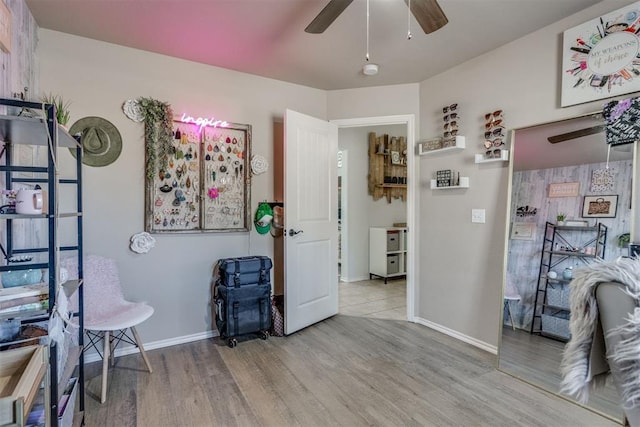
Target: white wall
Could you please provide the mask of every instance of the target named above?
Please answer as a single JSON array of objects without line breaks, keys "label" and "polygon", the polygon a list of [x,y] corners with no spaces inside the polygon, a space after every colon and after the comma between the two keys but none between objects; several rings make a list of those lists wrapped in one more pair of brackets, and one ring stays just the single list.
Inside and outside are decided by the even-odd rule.
[{"label": "white wall", "polygon": [[[272,255],[272,237],[252,231],[248,233],[229,233],[156,235],[156,247],[147,255],[136,255],[128,249],[130,236],[144,229],[144,149],[142,125],[131,121],[124,116],[121,107],[125,100],[145,96],[169,102],[177,115],[188,111],[191,115],[212,117],[253,126],[253,153],[262,155],[273,165],[273,121],[282,119],[285,109],[289,108],[320,118],[326,118],[326,92],[301,86],[222,69],[47,30],[40,30],[38,53],[41,71],[40,77],[42,90],[62,94],[71,101],[71,124],[84,116],[100,116],[112,122],[122,134],[123,150],[118,160],[109,166],[100,168],[88,167],[84,169],[84,214],[86,252],[105,255],[117,259],[126,296],[133,300],[146,300],[156,309],[155,315],[139,329],[145,342],[203,333],[211,328],[209,298],[212,266],[218,258],[256,254]],[[254,212],[259,201],[273,199],[273,175],[268,173],[254,177],[252,183],[252,208]]]},{"label": "white wall", "polygon": [[400,199],[393,199],[390,204],[385,197],[375,201],[368,193],[368,171],[369,167],[368,144],[368,132],[374,132],[378,135],[386,134],[398,137],[402,136],[406,137],[407,130],[405,125],[390,125],[388,126],[356,127],[339,129],[339,149],[348,151],[348,158],[346,168],[347,179],[343,178],[343,191],[347,191],[348,203],[343,208],[342,229],[347,232],[346,237],[348,239],[347,252],[343,250],[342,257],[343,261],[341,275],[344,281],[366,280],[369,276],[369,227],[376,226],[391,226],[395,222],[406,222],[407,214],[407,202]]},{"label": "white wall", "polygon": [[[418,96],[419,84],[407,84],[329,91],[327,95],[327,110],[329,119],[342,119],[394,115],[413,114],[418,118],[420,105]],[[416,122],[416,134],[420,133]]]},{"label": "white wall", "polygon": [[[461,116],[459,134],[467,136],[467,148],[463,153],[421,159],[420,171],[421,189],[419,210],[421,230],[419,237],[421,274],[419,283],[420,293],[417,316],[492,346],[498,345],[499,320],[505,244],[508,169],[506,165],[494,164],[474,165],[473,155],[482,152],[484,114],[499,108],[504,110],[506,128],[517,128],[599,110],[604,100],[562,109],[558,106],[561,70],[561,37],[564,30],[626,5],[629,1],[606,1],[449,70],[420,84],[420,137],[424,139],[439,135],[442,121],[442,107],[457,102]],[[434,171],[443,168],[455,169],[470,177],[470,188],[466,190],[432,191],[427,185]],[[471,224],[471,208],[486,208],[487,223]]]}]

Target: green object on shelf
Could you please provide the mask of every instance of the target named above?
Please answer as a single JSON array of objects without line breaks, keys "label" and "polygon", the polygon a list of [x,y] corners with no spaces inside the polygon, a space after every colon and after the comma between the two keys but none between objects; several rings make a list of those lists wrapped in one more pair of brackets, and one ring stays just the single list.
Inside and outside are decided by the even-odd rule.
[{"label": "green object on shelf", "polygon": [[617,240],[618,242],[618,247],[623,248],[627,247],[630,242],[630,233],[624,233],[620,235],[619,235]]},{"label": "green object on shelf", "polygon": [[49,94],[42,97],[42,101],[48,104],[54,105],[56,109],[56,119],[59,124],[63,126],[66,126],[70,118],[70,114],[69,110],[70,102],[64,100],[62,96],[53,94]]},{"label": "green object on shelf", "polygon": [[29,285],[33,284],[40,283],[42,278],[42,271],[38,269],[29,269],[27,270],[19,270],[7,271],[2,274],[1,278],[2,286],[6,288]]}]

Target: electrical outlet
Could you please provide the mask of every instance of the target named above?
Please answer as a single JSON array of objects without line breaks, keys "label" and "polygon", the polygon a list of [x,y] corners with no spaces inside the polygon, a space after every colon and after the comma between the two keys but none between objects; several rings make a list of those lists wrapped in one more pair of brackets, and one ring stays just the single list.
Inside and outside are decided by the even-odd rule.
[{"label": "electrical outlet", "polygon": [[485,209],[472,209],[471,218],[471,222],[474,223],[485,223]]}]

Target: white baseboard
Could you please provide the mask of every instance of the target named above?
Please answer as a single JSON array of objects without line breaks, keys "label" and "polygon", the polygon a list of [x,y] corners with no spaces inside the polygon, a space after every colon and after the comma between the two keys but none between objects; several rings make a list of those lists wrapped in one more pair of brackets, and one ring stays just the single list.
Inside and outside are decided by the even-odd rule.
[{"label": "white baseboard", "polygon": [[425,326],[467,343],[479,348],[490,353],[497,355],[497,347],[484,342],[472,337],[462,334],[459,332],[438,324],[419,317],[414,317],[414,322]]},{"label": "white baseboard", "polygon": [[[497,354],[497,347],[458,332],[438,324],[419,317],[413,317],[414,322],[430,328],[467,343],[493,354]],[[210,330],[204,332],[161,340],[147,343],[143,343],[145,350],[152,350],[211,338],[219,335],[217,331]],[[137,353],[138,349],[134,346],[129,346],[116,349],[115,356],[117,357]],[[90,363],[102,360],[98,353],[93,352],[88,354],[85,353],[85,363]]]},{"label": "white baseboard", "polygon": [[349,277],[341,276],[341,282],[346,282],[348,283],[353,282],[357,282],[362,281],[369,280],[369,276],[367,275],[368,276],[363,276]]},{"label": "white baseboard", "polygon": [[[218,331],[210,330],[204,332],[161,340],[147,343],[143,343],[144,348],[146,351],[197,341],[218,336]],[[128,346],[121,348],[117,348],[115,352],[115,357],[117,357],[137,353],[138,351],[137,347],[133,346]],[[99,354],[95,352],[85,354],[85,363],[90,363],[102,360]]]}]

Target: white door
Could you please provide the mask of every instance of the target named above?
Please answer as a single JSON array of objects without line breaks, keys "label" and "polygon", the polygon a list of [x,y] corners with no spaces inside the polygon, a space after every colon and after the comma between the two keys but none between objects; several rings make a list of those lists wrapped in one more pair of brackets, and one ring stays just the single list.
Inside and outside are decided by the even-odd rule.
[{"label": "white door", "polygon": [[285,263],[284,274],[285,334],[290,334],[338,313],[338,271],[337,170],[337,150],[338,134],[337,125],[292,111],[288,109],[285,114],[284,151],[284,169],[285,235],[284,253]]}]

